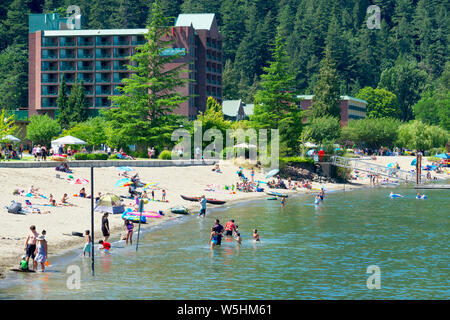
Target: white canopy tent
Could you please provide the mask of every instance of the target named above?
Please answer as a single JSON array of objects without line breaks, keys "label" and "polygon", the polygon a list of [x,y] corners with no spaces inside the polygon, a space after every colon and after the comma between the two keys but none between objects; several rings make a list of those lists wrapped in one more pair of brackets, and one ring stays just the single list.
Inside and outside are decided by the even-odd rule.
[{"label": "white canopy tent", "polygon": [[307,142],[303,144],[305,145],[304,146],[308,148],[313,148],[317,147],[317,145],[313,143],[309,142]]},{"label": "white canopy tent", "polygon": [[51,141],[51,145],[54,150],[60,146],[61,145],[84,145],[87,143],[86,142],[82,140],[72,136],[68,135],[69,136],[62,137],[55,140]]},{"label": "white canopy tent", "polygon": [[18,142],[22,141],[18,138],[12,135],[8,135],[4,136],[1,140],[3,141],[14,142]]}]

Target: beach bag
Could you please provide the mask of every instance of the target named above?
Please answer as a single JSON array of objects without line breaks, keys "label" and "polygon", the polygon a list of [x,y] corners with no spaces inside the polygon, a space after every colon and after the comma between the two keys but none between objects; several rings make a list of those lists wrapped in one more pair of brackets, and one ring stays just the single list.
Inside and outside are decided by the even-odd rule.
[{"label": "beach bag", "polygon": [[15,202],[11,204],[8,208],[8,213],[20,214],[19,213],[21,212],[22,208],[22,207],[21,203]]}]

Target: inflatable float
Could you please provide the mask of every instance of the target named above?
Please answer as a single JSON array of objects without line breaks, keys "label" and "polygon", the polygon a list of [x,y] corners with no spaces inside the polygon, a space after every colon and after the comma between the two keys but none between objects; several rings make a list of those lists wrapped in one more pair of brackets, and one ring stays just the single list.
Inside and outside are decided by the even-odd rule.
[{"label": "inflatable float", "polygon": [[286,194],[284,194],[272,191],[267,191],[266,194],[279,197],[286,197],[287,199],[288,195]]},{"label": "inflatable float", "polygon": [[416,196],[416,199],[425,199],[428,197],[426,195],[422,195],[420,196]]},{"label": "inflatable float", "polygon": [[392,198],[403,198],[403,196],[399,194],[390,194],[389,197]]},{"label": "inflatable float", "polygon": [[[207,198],[207,203],[219,205],[221,204],[225,204],[226,202],[227,201],[219,200],[215,199]],[[198,197],[190,197],[182,195],[181,196],[184,200],[197,202],[202,198]]]},{"label": "inflatable float", "polygon": [[[142,213],[142,217],[151,218],[160,218],[161,216],[158,212],[154,211],[143,211]],[[130,207],[128,210],[123,213],[130,215],[139,217],[141,214],[140,212],[136,211],[131,211]]]},{"label": "inflatable float", "polygon": [[177,214],[189,214],[189,210],[183,206],[179,206],[171,208],[171,212]]},{"label": "inflatable float", "polygon": [[[138,216],[125,212],[122,215],[122,219],[130,221],[139,223],[139,215],[136,215]],[[146,223],[146,217],[143,215],[141,218],[140,222],[142,223]]]},{"label": "inflatable float", "polygon": [[268,198],[266,199],[268,200],[277,200],[277,197],[270,197]]}]

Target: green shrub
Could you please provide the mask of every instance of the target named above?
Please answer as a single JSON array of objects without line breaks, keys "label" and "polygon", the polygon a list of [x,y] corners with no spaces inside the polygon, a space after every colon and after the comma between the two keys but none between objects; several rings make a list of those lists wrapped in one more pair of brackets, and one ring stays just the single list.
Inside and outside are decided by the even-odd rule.
[{"label": "green shrub", "polygon": [[108,159],[108,155],[105,153],[98,153],[94,154],[95,156],[95,160],[106,160]]},{"label": "green shrub", "polygon": [[94,154],[87,154],[87,160],[96,160],[96,155]]},{"label": "green shrub", "polygon": [[129,154],[135,158],[148,158],[148,152],[146,151],[134,151]]},{"label": "green shrub", "polygon": [[117,154],[110,154],[112,155],[108,158],[112,160],[117,160],[118,159]]},{"label": "green shrub", "polygon": [[430,156],[434,156],[434,155],[443,153],[445,152],[445,148],[433,148],[429,150],[430,152],[429,151]]},{"label": "green shrub", "polygon": [[307,163],[314,164],[314,160],[311,158],[297,157],[299,156],[295,156],[291,157],[284,157],[280,158],[280,161],[282,161],[286,163]]},{"label": "green shrub", "polygon": [[74,156],[75,160],[86,160],[88,159],[88,155],[85,153],[76,153]]},{"label": "green shrub", "polygon": [[171,160],[171,151],[167,150],[162,151],[159,155],[158,158],[162,160]]}]

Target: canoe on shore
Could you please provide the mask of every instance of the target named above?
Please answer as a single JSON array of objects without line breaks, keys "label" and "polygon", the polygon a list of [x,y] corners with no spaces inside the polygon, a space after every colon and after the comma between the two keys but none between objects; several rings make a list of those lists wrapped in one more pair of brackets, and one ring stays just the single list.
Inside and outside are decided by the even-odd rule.
[{"label": "canoe on shore", "polygon": [[[221,204],[225,204],[226,202],[227,201],[219,200],[215,199],[207,198],[207,203],[219,205]],[[181,196],[184,200],[197,202],[202,198],[198,197],[190,197],[182,195]]]}]

